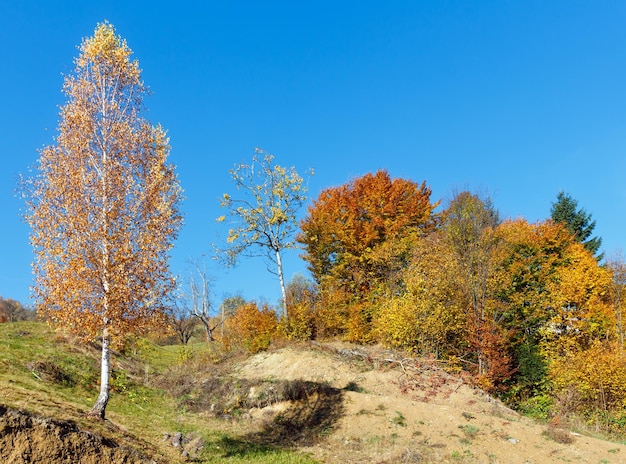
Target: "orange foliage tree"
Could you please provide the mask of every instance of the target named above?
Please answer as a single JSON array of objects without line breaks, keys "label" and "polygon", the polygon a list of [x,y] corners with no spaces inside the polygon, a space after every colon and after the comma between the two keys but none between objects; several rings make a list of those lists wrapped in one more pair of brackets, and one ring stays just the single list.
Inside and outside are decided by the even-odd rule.
[{"label": "orange foliage tree", "polygon": [[32,229],[31,240],[34,250],[35,294],[37,309],[45,316],[86,338],[102,337],[101,389],[91,414],[104,419],[109,396],[110,344],[130,333],[140,333],[165,322],[164,299],[173,288],[175,283],[169,272],[168,255],[182,221],[178,206],[181,199],[181,191],[172,165],[166,163],[170,148],[164,130],[159,126],[155,127],[142,117],[144,88],[138,62],[131,59],[132,52],[109,23],[97,25],[93,36],[82,41],[74,73],[66,77],[63,89],[68,102],[61,108],[59,130],[55,145],[44,148],[40,153],[37,175],[25,183],[28,211],[26,218]]},{"label": "orange foliage tree", "polygon": [[626,418],[624,411],[626,404],[626,357],[622,348],[620,328],[611,293],[612,288],[615,284],[611,270],[599,264],[593,254],[577,241],[569,247],[566,254],[567,265],[560,268],[558,278],[554,281],[552,291],[555,313],[544,332],[544,353],[549,362],[549,373],[557,396],[569,397],[571,405],[557,403],[557,414],[566,414],[571,407],[576,412],[601,418],[605,427],[611,429],[615,427],[623,429]]},{"label": "orange foliage tree", "polygon": [[[348,313],[345,323],[352,326],[353,339],[363,341],[367,340],[372,307],[367,300],[380,283],[393,276],[406,264],[410,247],[408,238],[422,235],[432,230],[435,225],[433,210],[437,205],[430,202],[431,190],[423,183],[419,185],[411,181],[402,179],[392,179],[386,171],[382,170],[374,174],[367,174],[341,186],[324,190],[309,208],[307,217],[301,221],[301,233],[297,239],[305,247],[304,257],[315,280],[320,286],[321,298],[341,312]],[[389,245],[395,242],[405,244],[394,248]]]},{"label": "orange foliage tree", "polygon": [[516,401],[524,401],[537,393],[546,380],[547,370],[546,360],[541,351],[544,331],[548,323],[557,314],[553,295],[554,283],[558,281],[558,270],[567,264],[566,251],[573,242],[571,237],[563,227],[550,221],[532,224],[522,219],[504,221],[498,228],[497,232],[503,243],[503,248],[498,271],[496,296],[501,313],[499,320],[501,325],[511,331],[510,355],[514,358],[517,371],[512,382],[514,391],[510,394],[516,397]]},{"label": "orange foliage tree", "polygon": [[244,347],[251,354],[266,350],[269,346],[271,341],[277,330],[278,323],[275,311],[266,306],[260,309],[256,303],[252,302],[244,304],[238,308],[234,316],[227,321],[229,338],[228,342]]},{"label": "orange foliage tree", "polygon": [[599,265],[597,260],[590,251],[585,248],[583,244],[575,242],[568,247],[566,255],[566,264],[559,269],[558,279],[552,282],[553,305],[557,310],[554,318],[550,321],[553,328],[546,336],[550,343],[553,350],[585,349],[597,341],[615,340],[617,335],[616,331],[617,325],[609,294],[611,282],[611,273],[606,267]]}]

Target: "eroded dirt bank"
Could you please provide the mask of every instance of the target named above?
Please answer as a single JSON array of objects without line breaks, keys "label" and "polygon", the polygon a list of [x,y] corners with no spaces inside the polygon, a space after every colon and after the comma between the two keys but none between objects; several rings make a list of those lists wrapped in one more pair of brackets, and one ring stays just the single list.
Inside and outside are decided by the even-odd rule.
[{"label": "eroded dirt bank", "polygon": [[113,441],[79,429],[74,423],[36,416],[0,405],[0,462],[16,464],[28,463],[71,464],[78,462],[85,464],[145,464],[153,462],[136,451],[126,447],[119,446]]}]

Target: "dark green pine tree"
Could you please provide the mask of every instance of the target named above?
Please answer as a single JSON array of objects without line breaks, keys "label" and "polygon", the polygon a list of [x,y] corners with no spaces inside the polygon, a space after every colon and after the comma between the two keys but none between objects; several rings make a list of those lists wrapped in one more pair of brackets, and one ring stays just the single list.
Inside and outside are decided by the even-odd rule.
[{"label": "dark green pine tree", "polygon": [[599,262],[602,258],[604,254],[596,255],[601,245],[602,239],[599,237],[591,237],[593,231],[597,222],[591,220],[591,214],[588,214],[583,208],[577,210],[578,202],[569,195],[561,191],[557,197],[557,201],[552,204],[551,213],[551,219],[555,222],[564,224],[577,241],[583,244],[585,248],[595,256]]}]

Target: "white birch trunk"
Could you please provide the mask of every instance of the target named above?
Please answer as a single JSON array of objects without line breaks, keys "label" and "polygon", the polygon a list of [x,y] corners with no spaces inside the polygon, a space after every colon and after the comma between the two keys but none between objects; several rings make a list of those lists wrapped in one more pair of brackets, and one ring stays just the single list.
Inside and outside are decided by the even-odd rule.
[{"label": "white birch trunk", "polygon": [[106,325],[103,330],[102,337],[101,371],[101,379],[99,396],[89,415],[105,419],[105,410],[109,400],[110,382],[110,337]]},{"label": "white birch trunk", "polygon": [[282,261],[280,251],[276,249],[276,255],[277,271],[282,294],[283,308],[283,316],[286,323],[288,320],[288,315],[287,298],[285,285],[283,271]]}]

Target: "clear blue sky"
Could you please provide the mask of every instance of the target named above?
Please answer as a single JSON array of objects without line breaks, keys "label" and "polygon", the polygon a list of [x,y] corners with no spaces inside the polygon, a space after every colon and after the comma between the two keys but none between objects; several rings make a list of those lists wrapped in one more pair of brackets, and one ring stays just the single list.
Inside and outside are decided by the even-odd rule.
[{"label": "clear blue sky", "polygon": [[[609,256],[626,244],[626,3],[622,1],[313,1],[205,1],[199,2],[119,1],[5,1],[0,2],[0,99],[0,209],[2,221],[0,247],[0,295],[28,303],[31,255],[27,227],[20,218],[21,203],[13,194],[18,175],[36,162],[38,148],[53,142],[61,103],[62,73],[71,73],[81,39],[92,34],[97,23],[108,19],[130,45],[154,94],[146,101],[150,121],[163,124],[171,136],[172,156],[187,198],[184,206],[185,224],[173,253],[173,271],[184,274],[187,259],[209,252],[219,230],[214,218],[221,214],[217,198],[233,189],[228,172],[234,163],[249,160],[256,146],[275,155],[277,164],[316,171],[309,185],[311,199],[327,187],[339,185],[357,176],[384,168],[393,176],[428,182],[435,199],[448,199],[454,190],[470,189],[490,193],[502,216],[541,220],[549,216],[550,206],[561,189],[572,195],[597,221],[595,233],[603,238],[603,249]],[[278,301],[278,284],[259,260],[248,260],[230,271],[211,266],[216,304],[226,295],[241,292],[245,298]],[[307,270],[295,251],[287,255],[286,278]]]}]

